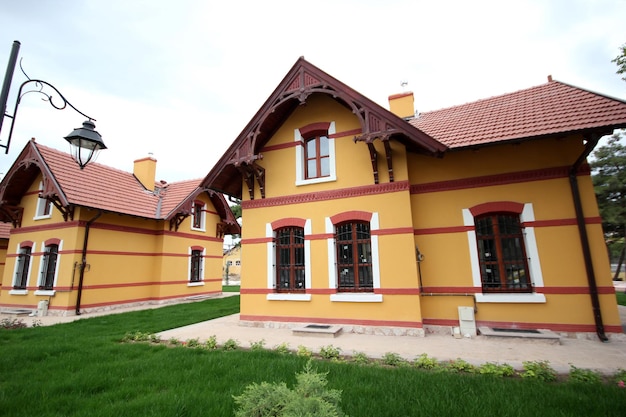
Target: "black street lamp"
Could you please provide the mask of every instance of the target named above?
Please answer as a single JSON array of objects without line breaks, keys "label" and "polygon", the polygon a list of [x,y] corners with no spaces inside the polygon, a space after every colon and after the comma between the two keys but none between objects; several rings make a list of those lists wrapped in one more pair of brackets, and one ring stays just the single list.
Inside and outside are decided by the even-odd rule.
[{"label": "black street lamp", "polygon": [[[6,105],[14,70],[16,63],[20,45],[20,41],[14,41],[2,89],[0,93],[0,108],[3,113],[0,119],[0,133],[3,125],[4,118],[7,117],[11,119],[11,124],[6,145],[0,143],[0,147],[5,148],[5,154],[8,154],[15,121],[19,104],[24,95],[31,92],[39,93],[45,96],[44,100],[49,102],[51,106],[58,110],[62,110],[69,106],[78,113],[87,118],[82,127],[74,129],[69,135],[64,138],[70,143],[71,154],[82,170],[90,161],[95,159],[98,153],[102,149],[106,149],[101,136],[95,129],[94,119],[81,112],[75,107],[60,93],[56,87],[45,81],[36,79],[29,79],[21,84],[18,93],[13,113],[13,115],[6,114]],[[53,96],[43,91],[45,86],[50,87],[63,102],[59,105],[53,101]],[[24,87],[34,83],[34,89],[23,92]]]}]

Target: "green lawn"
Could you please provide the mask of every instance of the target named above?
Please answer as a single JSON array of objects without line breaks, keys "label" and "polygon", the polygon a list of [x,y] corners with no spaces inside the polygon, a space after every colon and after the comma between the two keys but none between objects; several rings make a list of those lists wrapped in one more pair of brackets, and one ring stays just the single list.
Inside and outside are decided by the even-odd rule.
[{"label": "green lawn", "polygon": [[626,306],[626,293],[622,292],[616,292],[617,301],[618,305]]},{"label": "green lawn", "polygon": [[222,291],[225,292],[240,292],[240,286],[238,285],[223,285],[222,287]]},{"label": "green lawn", "polygon": [[[137,331],[152,333],[238,312],[239,296],[92,318],[52,326],[0,331],[0,416],[73,416],[186,416],[232,416],[234,406],[233,397],[253,382],[284,382],[291,387],[295,381],[295,373],[301,371],[307,359],[293,354],[283,354],[273,351],[216,350],[212,351],[143,343],[119,343],[126,333]],[[517,378],[505,378],[423,371],[407,367],[387,367],[316,360],[314,367],[328,374],[329,388],[342,389],[342,409],[351,416],[622,416],[626,407],[626,390],[607,384],[547,383]]]}]

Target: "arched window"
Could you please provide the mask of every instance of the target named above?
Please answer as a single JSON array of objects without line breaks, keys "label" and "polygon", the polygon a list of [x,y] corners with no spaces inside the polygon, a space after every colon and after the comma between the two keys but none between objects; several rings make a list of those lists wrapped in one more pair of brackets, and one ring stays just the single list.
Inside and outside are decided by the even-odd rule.
[{"label": "arched window", "polygon": [[193,204],[192,215],[192,230],[205,230],[205,214],[206,212],[205,203],[199,200],[195,200]]},{"label": "arched window", "polygon": [[44,251],[40,283],[38,288],[45,290],[52,290],[54,286],[55,277],[56,273],[56,267],[58,259],[59,245],[56,243],[50,243],[45,245]]},{"label": "arched window", "polygon": [[371,242],[370,223],[363,221],[351,221],[337,224],[335,230],[336,259],[338,282],[338,291],[355,292],[369,292],[373,291],[372,257]]},{"label": "arched window", "polygon": [[524,237],[520,223],[519,214],[502,212],[481,214],[475,218],[475,226],[483,293],[496,292],[532,292],[532,287],[524,241]]},{"label": "arched window", "polygon": [[279,292],[302,292],[306,289],[305,280],[305,250],[304,227],[289,226],[280,228],[276,230],[275,244],[276,264],[276,290]]},{"label": "arched window", "polygon": [[18,253],[16,271],[13,288],[16,289],[26,289],[28,281],[30,264],[31,260],[32,247],[28,245],[21,245]]},{"label": "arched window", "polygon": [[197,247],[193,247],[191,250],[190,266],[189,279],[190,282],[202,282],[203,278],[203,268],[204,252],[203,248]]}]

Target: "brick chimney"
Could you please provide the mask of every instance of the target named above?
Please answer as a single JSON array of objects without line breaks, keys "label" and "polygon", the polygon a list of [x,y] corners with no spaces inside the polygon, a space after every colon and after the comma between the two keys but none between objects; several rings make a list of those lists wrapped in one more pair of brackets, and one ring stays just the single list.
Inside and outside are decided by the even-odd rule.
[{"label": "brick chimney", "polygon": [[413,92],[406,92],[389,96],[389,107],[391,112],[400,117],[405,119],[414,117],[415,113],[414,102],[414,97]]},{"label": "brick chimney", "polygon": [[147,190],[154,191],[155,187],[156,163],[157,161],[151,156],[145,158],[139,159],[134,161],[134,165],[133,174],[141,183]]}]

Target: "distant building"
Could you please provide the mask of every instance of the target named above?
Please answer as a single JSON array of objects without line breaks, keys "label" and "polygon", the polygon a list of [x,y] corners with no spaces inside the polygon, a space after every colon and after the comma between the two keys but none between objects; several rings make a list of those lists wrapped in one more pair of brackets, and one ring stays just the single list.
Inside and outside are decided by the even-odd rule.
[{"label": "distant building", "polygon": [[139,304],[175,302],[221,293],[221,271],[223,238],[225,234],[240,233],[240,229],[222,194],[202,187],[199,179],[172,183],[155,182],[156,160],[151,157],[135,160],[133,174],[95,163],[81,171],[68,154],[40,145],[33,141],[28,142],[0,184],[0,220],[10,227],[8,238],[6,251],[0,296],[0,309],[35,309],[42,300],[47,301],[49,314],[67,315]]},{"label": "distant building", "polygon": [[226,273],[229,280],[239,281],[241,278],[241,245],[236,245],[229,249],[224,252],[223,263],[224,279],[226,279]]}]

